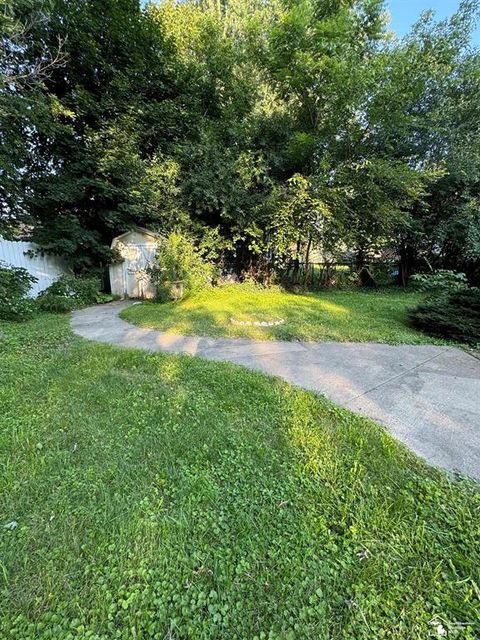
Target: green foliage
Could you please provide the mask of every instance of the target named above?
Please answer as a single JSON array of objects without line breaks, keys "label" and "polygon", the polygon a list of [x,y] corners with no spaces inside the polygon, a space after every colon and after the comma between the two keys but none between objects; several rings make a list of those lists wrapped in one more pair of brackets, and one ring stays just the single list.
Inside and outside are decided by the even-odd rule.
[{"label": "green foliage", "polygon": [[177,300],[197,292],[211,284],[214,273],[214,269],[212,265],[204,260],[201,254],[191,239],[185,235],[178,232],[173,232],[161,243],[157,256],[157,264],[150,269],[150,275],[157,290],[157,297],[160,301]]},{"label": "green foliage", "polygon": [[95,295],[95,300],[96,304],[104,304],[120,299],[120,296],[116,295],[99,292]]},{"label": "green foliage", "polygon": [[[1,514],[0,637],[22,640],[82,639],[103,640],[162,639],[223,640],[263,638],[274,640],[368,640],[384,638],[425,640],[436,633],[436,616],[455,635],[454,624],[462,622],[461,640],[477,638],[480,622],[475,584],[479,578],[478,512],[480,507],[478,487],[426,466],[373,422],[332,405],[327,399],[237,366],[195,358],[146,353],[96,344],[71,336],[67,318],[44,315],[25,325],[2,324],[0,383]],[[11,530],[2,527],[15,519],[19,526]]]},{"label": "green foliage", "polygon": [[438,270],[432,273],[420,273],[412,275],[412,281],[417,288],[421,291],[437,294],[442,293],[449,293],[468,288],[468,282],[465,274],[449,270]]},{"label": "green foliage", "polygon": [[[111,238],[136,225],[199,234],[199,230],[218,230],[223,242],[219,259],[251,274],[309,256],[312,248],[333,259],[346,249],[356,252],[358,264],[385,247],[398,248],[402,259],[402,281],[424,264],[466,272],[471,282],[480,272],[480,145],[480,54],[468,47],[478,10],[476,1],[463,2],[453,18],[437,23],[426,14],[404,39],[390,38],[382,0],[336,2],[311,0],[253,2],[235,0],[225,3],[186,1],[139,4],[137,0],[66,0],[9,2],[2,13],[4,57],[0,63],[0,74],[10,76],[0,92],[1,139],[0,144],[0,226],[11,234],[21,222],[33,227],[33,238],[47,252],[61,254],[78,273],[112,260]],[[61,41],[63,59],[45,74],[35,74],[38,65],[53,59]],[[17,80],[34,73],[35,83]]]},{"label": "green foliage", "polygon": [[32,315],[33,309],[33,302],[26,297],[32,285],[38,280],[33,276],[24,268],[12,266],[0,261],[0,319],[7,320],[22,321],[26,320]]},{"label": "green foliage", "polygon": [[[34,66],[38,58],[48,60],[62,42],[63,64],[49,68],[48,74],[39,77],[34,87],[21,85],[1,92],[2,143],[0,153],[5,155],[6,172],[2,174],[2,194],[10,194],[9,185],[15,185],[16,199],[2,203],[2,213],[15,213],[13,225],[22,220],[33,226],[33,238],[45,251],[62,255],[76,271],[84,271],[112,259],[110,244],[112,237],[135,224],[147,225],[168,218],[175,187],[175,171],[168,159],[164,162],[159,139],[152,144],[148,133],[155,129],[151,119],[174,88],[175,80],[166,45],[160,32],[152,29],[151,21],[141,9],[137,0],[96,0],[86,3],[81,0],[44,2],[34,0],[11,4],[11,18],[27,35],[12,63],[11,73],[20,73]],[[165,197],[164,209],[159,213],[159,199]],[[8,46],[15,50],[15,42],[6,40]]]},{"label": "green foliage", "polygon": [[320,286],[333,287],[336,289],[353,289],[359,285],[359,276],[355,271],[349,268],[334,267],[331,271],[333,277],[329,277],[328,270],[326,269],[326,276],[325,281]]},{"label": "green foliage", "polygon": [[314,240],[317,247],[322,241],[322,231],[331,213],[325,203],[316,197],[310,180],[296,173],[288,182],[276,205],[276,211],[274,215],[273,225],[274,239],[273,243],[277,250],[280,258],[286,256],[299,260],[305,256]]},{"label": "green foliage", "polygon": [[100,280],[95,277],[81,277],[70,275],[64,275],[37,296],[37,306],[43,311],[57,313],[66,313],[74,309],[79,307],[102,302],[102,297],[99,291],[100,287]]},{"label": "green foliage", "polygon": [[368,267],[368,272],[372,279],[374,285],[378,287],[387,286],[394,284],[395,278],[396,265],[388,261],[384,262],[373,262]]},{"label": "green foliage", "polygon": [[234,249],[234,243],[223,236],[219,227],[202,227],[199,231],[201,235],[198,244],[198,249],[204,260],[213,264],[221,265],[224,261],[226,252],[232,252]]},{"label": "green foliage", "polygon": [[476,346],[480,343],[480,289],[474,288],[460,290],[419,306],[410,312],[409,316],[413,325],[431,335],[446,338]]},{"label": "green foliage", "polygon": [[50,313],[68,313],[78,306],[75,300],[71,297],[66,295],[53,293],[47,291],[40,294],[37,299],[37,306],[42,311]]}]

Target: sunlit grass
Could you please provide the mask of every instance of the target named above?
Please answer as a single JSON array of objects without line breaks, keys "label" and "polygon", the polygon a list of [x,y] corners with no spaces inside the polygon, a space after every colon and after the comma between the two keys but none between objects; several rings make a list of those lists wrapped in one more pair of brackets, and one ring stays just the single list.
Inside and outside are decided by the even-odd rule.
[{"label": "sunlit grass", "polygon": [[[91,343],[72,336],[67,318],[42,316],[24,325],[0,324],[0,638],[20,640],[134,640],[245,640],[429,639],[436,617],[449,629],[462,623],[462,639],[473,640],[480,634],[478,525],[480,514],[480,495],[474,486],[428,467],[396,443],[379,425],[336,407],[320,397],[233,365],[209,362],[199,358],[157,355]],[[16,521],[12,531],[3,525]]]},{"label": "sunlit grass", "polygon": [[[122,313],[125,319],[141,326],[186,335],[226,336],[265,339],[317,341],[329,340],[338,341],[366,341],[392,343],[431,343],[440,342],[426,336],[407,324],[407,310],[415,306],[423,299],[421,294],[395,289],[376,291],[353,290],[349,291],[328,291],[296,295],[275,287],[268,289],[251,285],[231,285],[207,290],[177,303],[162,304],[148,303],[131,307]],[[283,320],[282,324],[275,326],[256,326],[260,322],[273,322]]]}]

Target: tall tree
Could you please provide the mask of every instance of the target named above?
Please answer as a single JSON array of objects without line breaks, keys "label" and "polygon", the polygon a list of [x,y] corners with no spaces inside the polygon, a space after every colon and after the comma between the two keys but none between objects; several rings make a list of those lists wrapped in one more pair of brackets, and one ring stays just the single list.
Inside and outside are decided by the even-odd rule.
[{"label": "tall tree", "polygon": [[[24,151],[21,169],[23,177],[23,205],[33,226],[33,239],[47,251],[60,252],[76,269],[84,268],[109,258],[108,246],[113,235],[130,224],[156,220],[159,210],[148,206],[140,213],[140,205],[149,199],[145,192],[149,188],[160,189],[149,180],[159,161],[145,150],[142,106],[148,100],[151,106],[163,101],[173,89],[171,63],[158,28],[153,28],[140,9],[137,0],[83,1],[53,0],[26,47],[25,58],[34,59],[37,50],[53,51],[61,39],[66,63],[45,76],[30,99],[31,116],[25,121],[29,139]],[[19,19],[26,19],[19,7]],[[141,183],[143,192],[137,192]]]},{"label": "tall tree", "polygon": [[[423,259],[473,270],[478,262],[479,57],[468,49],[471,29],[478,11],[477,0],[465,0],[453,19],[438,24],[427,14],[403,41],[391,37],[382,0],[254,0],[162,2],[140,8],[138,0],[23,0],[12,3],[4,21],[6,51],[0,72],[11,79],[0,86],[1,222],[10,228],[20,221],[32,225],[34,238],[46,251],[59,252],[78,270],[110,260],[110,238],[136,223],[170,230],[178,226],[224,240],[224,244],[242,265],[291,251],[292,259],[315,243],[329,252],[355,248],[360,263],[372,250],[395,244],[402,255],[405,275]],[[19,82],[17,78],[37,75],[35,81]],[[32,10],[42,19],[31,20]]]}]

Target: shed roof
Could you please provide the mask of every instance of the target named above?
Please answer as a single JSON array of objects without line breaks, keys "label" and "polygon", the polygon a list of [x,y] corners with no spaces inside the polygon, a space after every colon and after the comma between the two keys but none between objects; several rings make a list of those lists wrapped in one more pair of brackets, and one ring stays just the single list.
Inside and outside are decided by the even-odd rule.
[{"label": "shed roof", "polygon": [[159,239],[163,238],[162,234],[153,231],[146,228],[140,227],[135,227],[115,237],[112,241],[111,246],[112,248],[123,238],[127,236],[132,233],[137,233],[149,236],[158,240]]}]

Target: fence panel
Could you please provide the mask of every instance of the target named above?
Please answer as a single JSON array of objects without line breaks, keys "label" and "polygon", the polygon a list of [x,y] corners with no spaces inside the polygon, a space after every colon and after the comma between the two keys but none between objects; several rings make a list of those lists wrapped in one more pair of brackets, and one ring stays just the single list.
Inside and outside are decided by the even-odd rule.
[{"label": "fence panel", "polygon": [[287,282],[291,285],[300,285],[314,290],[323,288],[340,282],[346,279],[354,273],[354,269],[351,263],[343,262],[321,263],[312,263],[307,264],[303,263],[299,263],[295,268],[294,264],[289,265],[282,275],[283,280]]},{"label": "fence panel", "polygon": [[0,260],[10,265],[25,268],[29,273],[37,278],[38,282],[34,283],[29,293],[29,297],[35,297],[67,271],[65,264],[59,257],[48,255],[34,255],[31,257],[25,252],[37,250],[37,246],[29,242],[17,241],[9,241],[0,237]]}]

